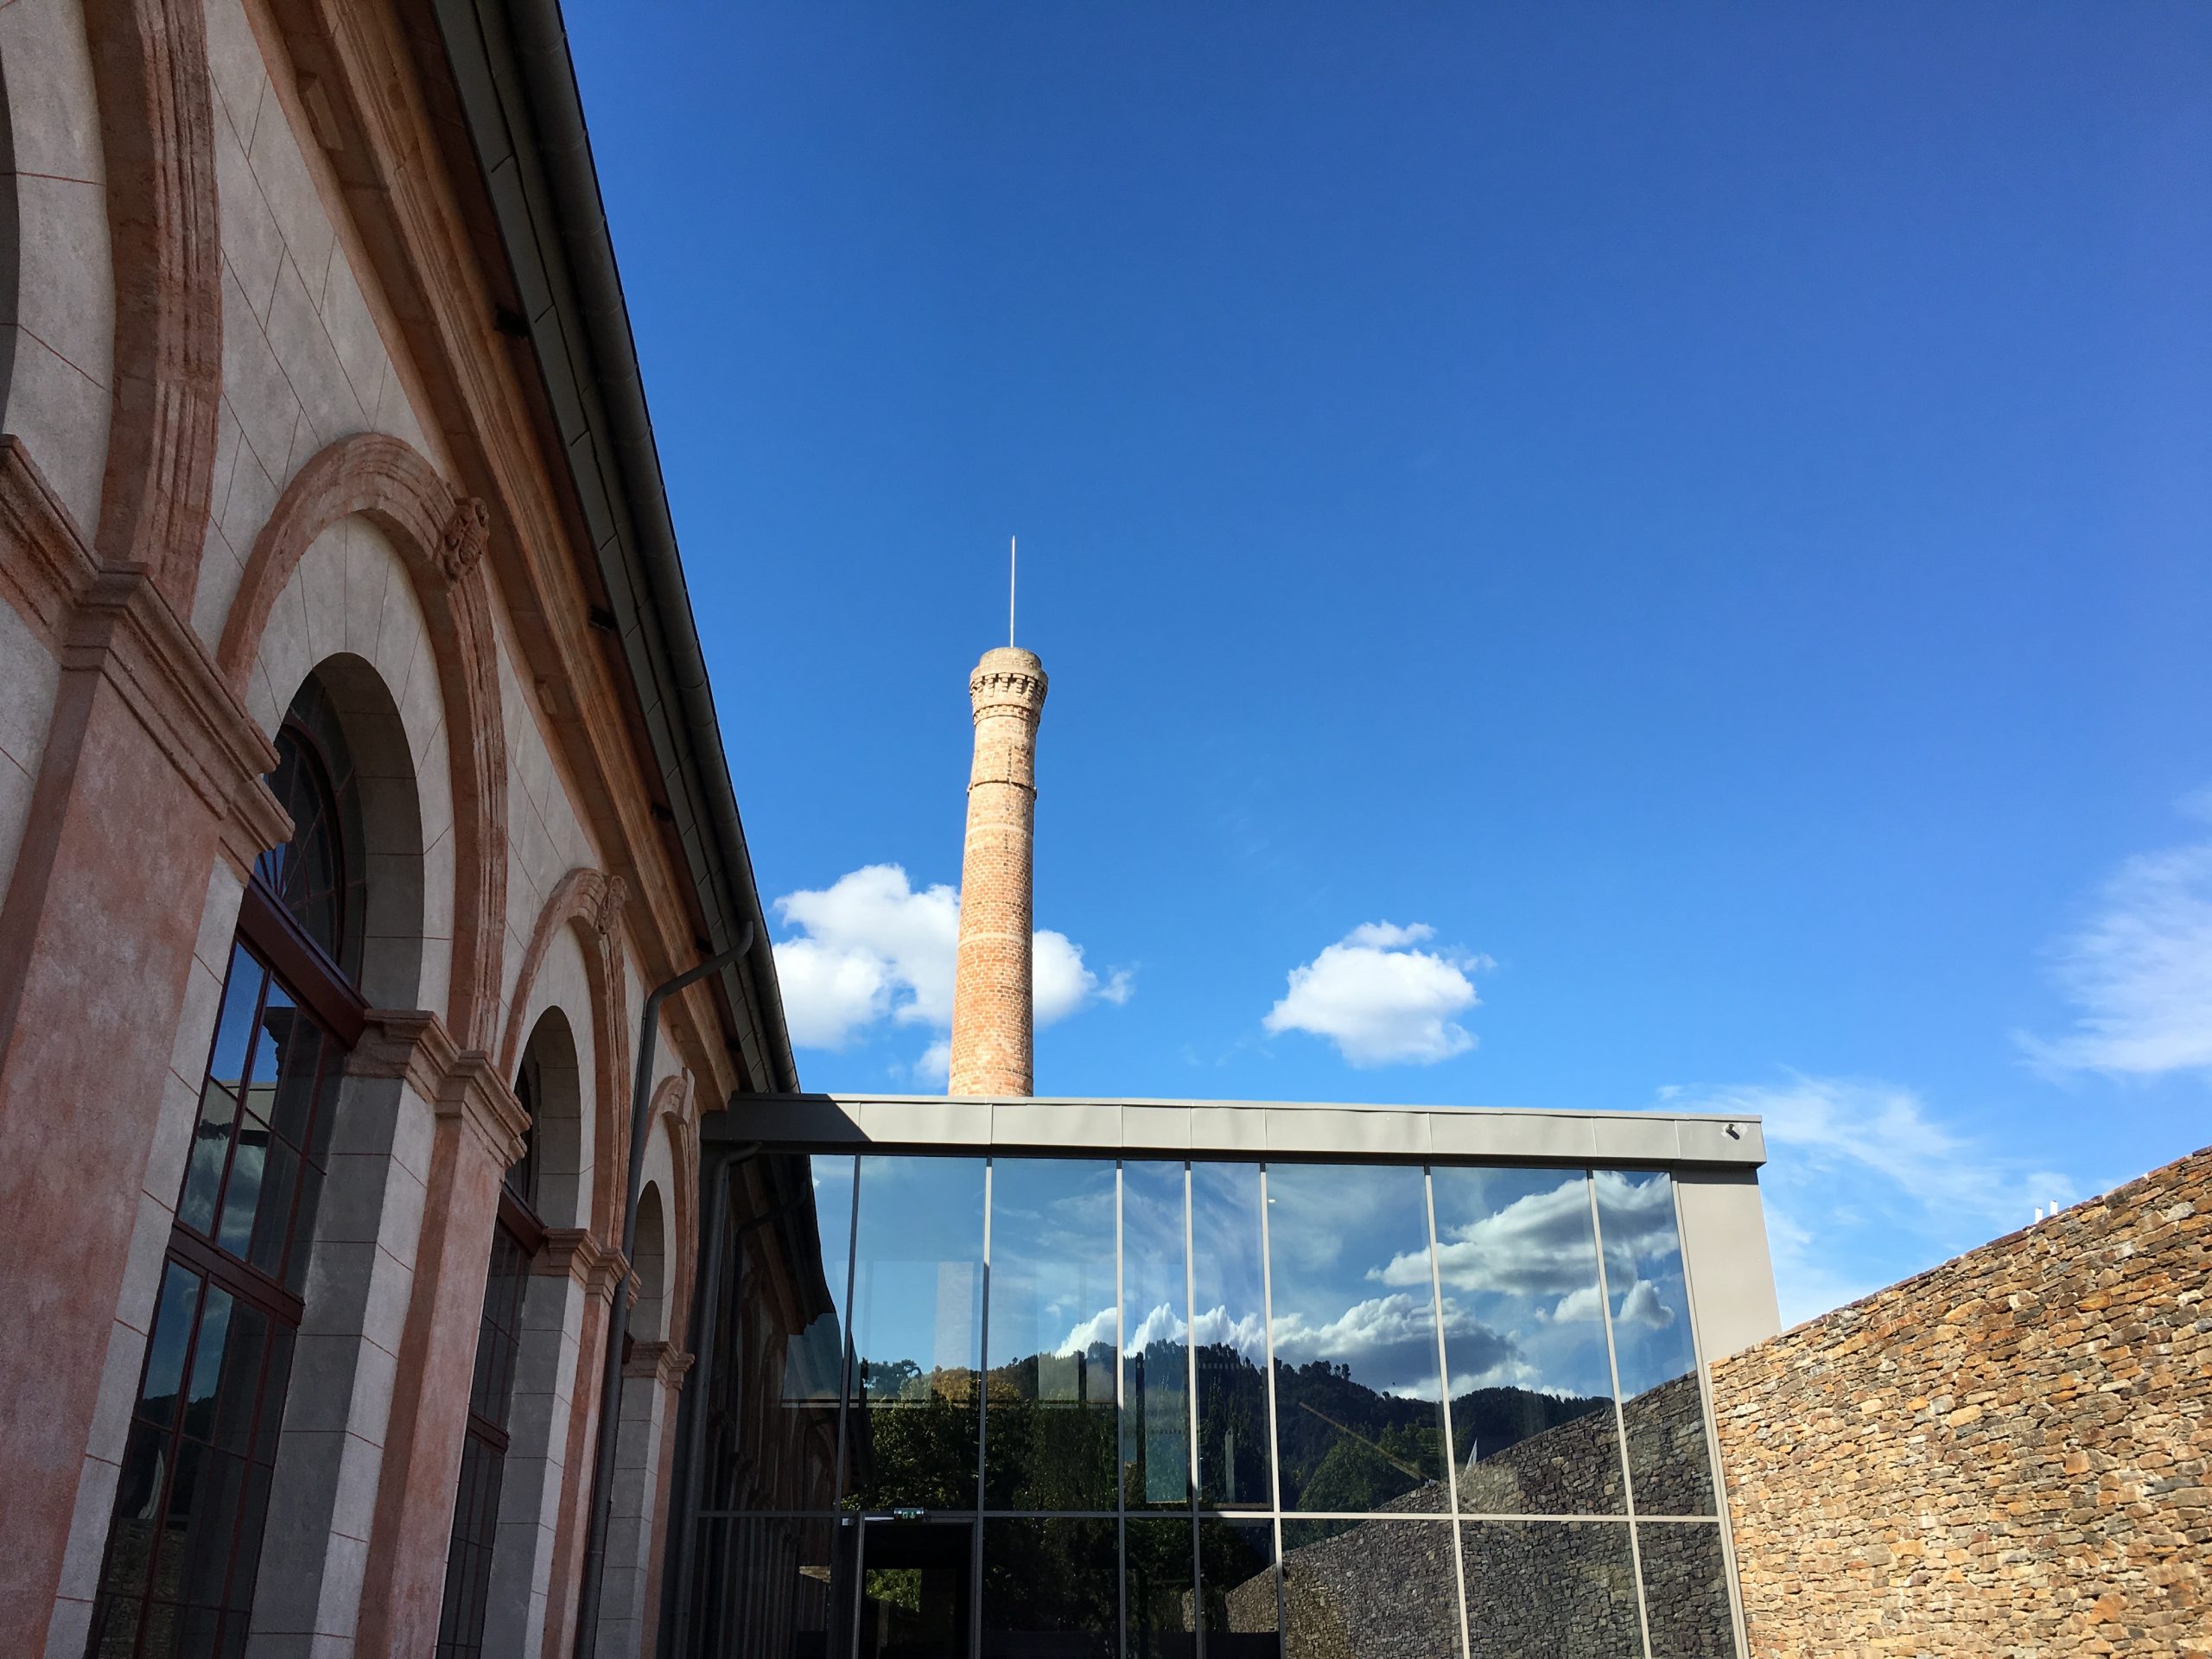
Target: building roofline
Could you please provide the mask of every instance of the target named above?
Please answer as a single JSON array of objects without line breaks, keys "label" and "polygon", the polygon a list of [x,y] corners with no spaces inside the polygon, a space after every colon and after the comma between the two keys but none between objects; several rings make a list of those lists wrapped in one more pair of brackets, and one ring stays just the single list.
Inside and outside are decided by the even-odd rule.
[{"label": "building roofline", "polygon": [[804,1146],[1225,1155],[1235,1157],[1327,1157],[1717,1166],[1751,1171],[1766,1161],[1762,1119],[1753,1115],[1189,1099],[996,1099],[885,1095],[794,1094],[752,1096],[707,1130],[709,1140]]},{"label": "building roofline", "polygon": [[798,1088],[772,946],[722,745],[719,721],[683,570],[629,320],[558,0],[431,0],[498,230],[524,308],[529,335],[644,717],[709,939],[703,957],[736,942],[751,919],[753,947],[722,978],[750,1074],[778,1090]]}]

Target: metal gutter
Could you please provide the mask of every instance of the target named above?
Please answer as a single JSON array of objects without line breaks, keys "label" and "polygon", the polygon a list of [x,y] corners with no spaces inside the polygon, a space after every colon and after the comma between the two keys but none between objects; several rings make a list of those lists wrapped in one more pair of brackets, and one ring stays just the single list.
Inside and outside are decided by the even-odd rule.
[{"label": "metal gutter", "polygon": [[752,928],[752,946],[724,978],[749,1073],[779,1093],[798,1087],[772,948],[728,767],[715,702],[684,579],[637,357],[558,0],[431,0],[529,334],[610,602],[613,624],[641,702],[658,771],[709,932],[704,955],[726,950]]}]

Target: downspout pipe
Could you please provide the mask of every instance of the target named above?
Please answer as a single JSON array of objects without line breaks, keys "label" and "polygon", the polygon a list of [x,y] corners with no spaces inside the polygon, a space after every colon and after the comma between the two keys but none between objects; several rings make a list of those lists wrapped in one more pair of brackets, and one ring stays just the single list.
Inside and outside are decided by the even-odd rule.
[{"label": "downspout pipe", "polygon": [[[620,1286],[607,1319],[600,1395],[589,1525],[574,1649],[576,1659],[594,1659],[619,1435],[623,1296]],[[755,930],[749,917],[744,919],[737,943],[651,990],[644,1001],[632,1105],[625,1206],[621,1237],[622,1259],[626,1266],[633,1260],[656,1055],[659,1010],[666,1000],[727,967],[752,948]]]}]

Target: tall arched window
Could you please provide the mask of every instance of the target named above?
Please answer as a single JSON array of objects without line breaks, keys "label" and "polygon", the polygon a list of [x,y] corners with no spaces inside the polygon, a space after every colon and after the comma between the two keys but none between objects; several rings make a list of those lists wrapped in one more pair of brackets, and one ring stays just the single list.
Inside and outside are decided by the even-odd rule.
[{"label": "tall arched window", "polygon": [[509,1417],[519,1347],[522,1306],[532,1260],[544,1240],[545,1228],[538,1214],[538,1147],[543,1094],[536,1035],[514,1082],[517,1098],[528,1115],[523,1153],[507,1170],[499,1197],[476,1350],[459,1485],[451,1526],[435,1659],[475,1659],[481,1651],[509,1434]]},{"label": "tall arched window", "polygon": [[243,1652],[308,1254],[345,1053],[359,1037],[365,1009],[356,988],[361,890],[352,770],[334,716],[311,681],[278,734],[279,766],[270,784],[295,820],[291,838],[260,859],[243,896],[112,1512],[89,1649],[99,1659],[156,1654],[178,1659],[222,1659]]}]

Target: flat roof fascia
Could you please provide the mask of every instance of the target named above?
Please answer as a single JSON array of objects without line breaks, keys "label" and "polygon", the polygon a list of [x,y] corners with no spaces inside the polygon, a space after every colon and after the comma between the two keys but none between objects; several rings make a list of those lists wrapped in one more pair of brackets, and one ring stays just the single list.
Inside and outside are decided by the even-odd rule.
[{"label": "flat roof fascia", "polygon": [[707,1140],[801,1147],[987,1152],[1114,1153],[1182,1156],[1389,1159],[1756,1169],[1766,1161],[1762,1122],[1756,1116],[1191,1100],[994,1099],[800,1094],[748,1096],[702,1125]]}]

